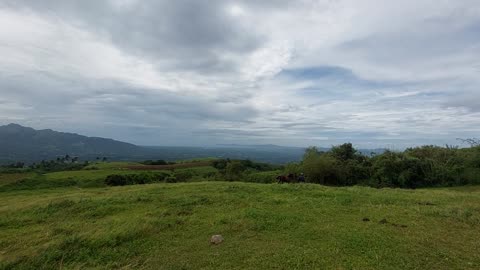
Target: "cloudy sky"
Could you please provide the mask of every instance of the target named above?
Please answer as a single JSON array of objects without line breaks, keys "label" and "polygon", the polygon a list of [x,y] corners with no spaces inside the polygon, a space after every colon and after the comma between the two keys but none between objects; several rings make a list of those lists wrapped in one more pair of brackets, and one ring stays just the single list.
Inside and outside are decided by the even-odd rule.
[{"label": "cloudy sky", "polygon": [[402,148],[409,145],[457,143],[455,138],[480,137],[480,4],[478,0],[264,0],[260,1],[198,0],[0,0],[0,124],[17,123],[29,126],[113,138],[143,145],[214,145],[218,143],[262,144],[266,143],[297,146],[317,145],[324,146],[350,141],[358,146]]}]

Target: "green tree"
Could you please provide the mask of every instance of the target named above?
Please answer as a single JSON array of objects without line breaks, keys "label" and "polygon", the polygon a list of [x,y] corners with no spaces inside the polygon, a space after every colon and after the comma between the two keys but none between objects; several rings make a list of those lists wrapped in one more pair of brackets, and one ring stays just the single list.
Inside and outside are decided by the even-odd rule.
[{"label": "green tree", "polygon": [[225,171],[225,175],[226,179],[230,181],[239,180],[242,176],[242,175],[246,168],[245,167],[240,161],[231,161],[227,163]]},{"label": "green tree", "polygon": [[306,176],[307,182],[316,183],[326,185],[344,185],[345,183],[342,173],[339,169],[340,168],[337,160],[328,154],[322,154],[310,149],[305,154],[303,161],[303,169]]},{"label": "green tree", "polygon": [[337,146],[333,146],[331,150],[330,151],[333,157],[339,160],[344,161],[351,160],[357,158],[357,151],[353,146],[351,143],[347,143]]}]

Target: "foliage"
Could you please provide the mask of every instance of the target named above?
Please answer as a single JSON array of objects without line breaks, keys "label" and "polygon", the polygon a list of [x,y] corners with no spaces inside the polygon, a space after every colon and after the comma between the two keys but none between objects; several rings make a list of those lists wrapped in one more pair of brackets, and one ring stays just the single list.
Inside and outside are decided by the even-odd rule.
[{"label": "foliage", "polygon": [[121,186],[128,185],[143,184],[147,184],[164,181],[167,177],[171,176],[167,173],[141,173],[139,174],[129,174],[123,175],[119,174],[115,174],[107,176],[105,180],[105,184],[111,186]]},{"label": "foliage", "polygon": [[268,184],[277,182],[276,177],[281,174],[281,171],[267,171],[263,172],[258,172],[252,173],[245,175],[244,180],[246,182],[250,182]]},{"label": "foliage", "polygon": [[412,188],[439,186],[450,186],[480,183],[480,175],[476,174],[480,164],[480,147],[474,147],[463,149],[452,147],[425,146],[407,149],[403,152],[397,152],[387,151],[381,154],[370,157],[361,155],[351,144],[347,144],[332,147],[331,151],[323,153],[314,147],[309,147],[305,152],[302,164],[296,165],[287,165],[285,171],[289,173],[299,171],[298,166],[306,173],[307,181],[320,184],[341,186],[358,184],[376,187],[389,187]]},{"label": "foliage", "polygon": [[68,154],[63,157],[59,157],[53,160],[43,160],[37,164],[36,162],[29,166],[33,170],[41,172],[48,172],[69,171],[80,170],[88,166],[89,166],[89,161],[80,162],[77,157],[70,157]]},{"label": "foliage", "polygon": [[239,180],[243,176],[243,172],[247,169],[241,161],[231,161],[227,163],[225,170],[225,176],[226,180],[230,181]]},{"label": "foliage", "polygon": [[148,160],[141,162],[141,164],[148,165],[168,165],[171,163],[164,161],[166,160]]},{"label": "foliage", "polygon": [[327,185],[343,185],[345,179],[340,170],[337,160],[331,156],[327,154],[323,154],[313,151],[309,151],[305,156],[303,162],[303,170],[307,177],[307,182],[320,184]]}]

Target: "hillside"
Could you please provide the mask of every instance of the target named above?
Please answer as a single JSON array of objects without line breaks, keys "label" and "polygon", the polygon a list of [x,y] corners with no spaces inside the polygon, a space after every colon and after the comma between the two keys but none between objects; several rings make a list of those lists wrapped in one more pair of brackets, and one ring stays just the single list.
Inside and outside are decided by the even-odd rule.
[{"label": "hillside", "polygon": [[[121,269],[477,269],[480,264],[480,211],[480,189],[474,187],[416,190],[376,189],[361,187],[338,188],[307,184],[289,185],[216,182],[158,184],[102,188],[64,187],[25,191],[4,189],[0,193],[0,269],[81,269],[86,268]],[[212,234],[222,234],[226,241],[216,246],[208,243]],[[77,172],[75,179],[86,181],[98,171]],[[2,181],[12,182],[21,177],[11,175]],[[45,177],[59,180],[60,175],[56,173]]]},{"label": "hillside", "polygon": [[122,142],[109,139],[93,137],[89,137],[76,134],[59,132],[48,129],[44,130],[37,130],[16,124],[8,124],[10,125],[0,126],[0,162],[9,162],[22,161],[27,162],[38,161],[44,159],[53,159],[59,156],[69,155],[95,159],[96,156],[134,156],[141,152],[141,148],[132,144]]}]

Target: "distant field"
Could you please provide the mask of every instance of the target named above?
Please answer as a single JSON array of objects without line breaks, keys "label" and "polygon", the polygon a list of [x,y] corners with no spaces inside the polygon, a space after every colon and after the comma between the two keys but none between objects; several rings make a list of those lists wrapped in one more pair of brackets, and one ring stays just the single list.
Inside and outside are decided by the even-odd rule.
[{"label": "distant field", "polygon": [[[26,190],[0,190],[0,269],[82,269],[89,268],[112,269],[314,269],[480,269],[480,187],[410,190],[355,187],[337,188],[306,184],[283,185],[222,182],[200,182],[196,183],[157,184],[116,187],[81,188],[77,186]],[[96,171],[50,173],[44,177],[50,181],[65,181],[94,175]],[[209,239],[212,234],[223,234],[225,242],[217,246],[210,245]]]},{"label": "distant field", "polygon": [[128,169],[133,170],[166,170],[177,169],[188,168],[199,167],[203,167],[211,165],[211,161],[199,161],[195,162],[181,163],[169,165],[127,165],[122,167]]},{"label": "distant field", "polygon": [[192,181],[204,180],[203,175],[215,173],[218,171],[210,165],[210,161],[200,161],[198,162],[193,162],[162,166],[158,165],[149,166],[131,162],[100,162],[87,166],[83,170],[54,172],[46,173],[41,175],[37,173],[16,173],[4,174],[0,173],[0,192],[15,190],[29,190],[44,189],[66,187],[88,188],[97,187],[105,187],[105,177],[113,174],[118,175],[123,175],[143,173],[153,173],[164,172],[170,174],[174,171],[178,173],[185,172],[191,173]]}]

